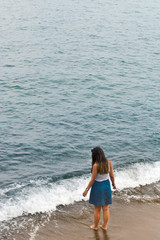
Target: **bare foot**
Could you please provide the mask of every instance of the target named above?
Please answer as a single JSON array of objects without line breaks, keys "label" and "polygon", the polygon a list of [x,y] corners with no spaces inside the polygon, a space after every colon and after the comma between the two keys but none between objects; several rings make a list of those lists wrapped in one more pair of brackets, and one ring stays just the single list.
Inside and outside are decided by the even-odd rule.
[{"label": "bare foot", "polygon": [[98,229],[99,228],[94,226],[96,225],[91,225],[90,228],[97,231]]},{"label": "bare foot", "polygon": [[107,230],[107,227],[105,227],[102,225],[100,225],[100,228],[104,229],[102,230]]}]

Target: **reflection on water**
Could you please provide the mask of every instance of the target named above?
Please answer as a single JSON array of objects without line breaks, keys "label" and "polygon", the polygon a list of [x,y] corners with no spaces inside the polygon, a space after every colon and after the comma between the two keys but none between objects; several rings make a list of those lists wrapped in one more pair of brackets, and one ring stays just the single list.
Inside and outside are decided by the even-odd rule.
[{"label": "reflection on water", "polygon": [[102,229],[102,234],[99,234],[99,231],[94,231],[95,240],[109,240],[109,235],[108,237],[107,231],[103,230]]}]

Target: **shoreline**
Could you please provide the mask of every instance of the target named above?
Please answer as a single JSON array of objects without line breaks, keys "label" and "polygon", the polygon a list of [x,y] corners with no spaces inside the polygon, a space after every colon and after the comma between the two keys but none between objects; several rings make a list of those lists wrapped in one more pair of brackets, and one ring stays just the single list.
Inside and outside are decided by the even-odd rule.
[{"label": "shoreline", "polygon": [[[100,228],[96,231],[89,228],[93,224],[94,210],[94,206],[89,204],[88,201],[84,201],[76,202],[73,204],[62,206],[64,205],[59,205],[56,211],[43,213],[28,214],[18,217],[6,222],[2,222],[0,237],[0,239],[5,240],[45,240],[115,240],[159,240],[160,204],[158,203],[152,203],[133,201],[135,202],[128,202],[121,199],[113,198],[113,204],[109,206],[110,212],[110,216],[107,231],[105,231]],[[102,224],[102,211],[101,216],[99,225]]]},{"label": "shoreline", "polygon": [[[160,204],[142,203],[122,203],[114,202],[110,207],[110,217],[107,231],[103,231],[102,229],[98,229],[98,231],[94,231],[88,227],[93,223],[93,219],[94,207],[87,202],[82,201],[65,207],[61,206],[59,208],[56,212],[52,214],[49,221],[37,231],[34,240],[60,240],[64,239],[69,240],[91,240],[89,239],[98,240],[136,240],[134,239],[148,240],[152,239],[159,240]],[[100,225],[102,220],[102,215],[101,213]]]}]

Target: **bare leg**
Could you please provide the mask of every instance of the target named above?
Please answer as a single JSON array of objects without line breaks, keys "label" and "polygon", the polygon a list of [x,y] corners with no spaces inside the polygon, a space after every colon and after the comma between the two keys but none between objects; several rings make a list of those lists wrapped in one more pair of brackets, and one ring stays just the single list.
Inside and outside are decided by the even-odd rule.
[{"label": "bare leg", "polygon": [[103,207],[102,205],[103,213],[103,223],[100,227],[104,230],[108,229],[107,228],[107,224],[109,219],[109,209],[108,205],[104,205]]},{"label": "bare leg", "polygon": [[98,230],[98,225],[100,218],[100,216],[101,206],[95,206],[94,217],[94,225],[93,225],[89,227],[95,230]]}]

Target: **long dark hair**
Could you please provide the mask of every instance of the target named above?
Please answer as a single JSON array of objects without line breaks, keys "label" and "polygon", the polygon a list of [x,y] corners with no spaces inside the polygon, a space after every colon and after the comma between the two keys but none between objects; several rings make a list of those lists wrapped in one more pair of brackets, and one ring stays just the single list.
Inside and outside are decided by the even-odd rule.
[{"label": "long dark hair", "polygon": [[96,162],[98,164],[98,168],[97,172],[100,174],[104,174],[109,172],[108,165],[108,161],[103,151],[100,147],[96,147],[91,150],[92,154],[92,167],[91,171],[92,173],[93,166]]}]

